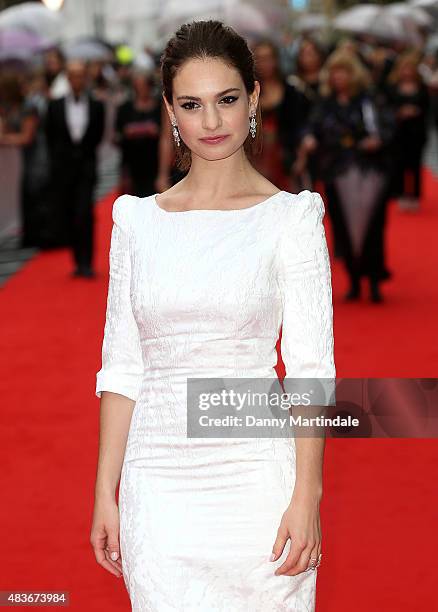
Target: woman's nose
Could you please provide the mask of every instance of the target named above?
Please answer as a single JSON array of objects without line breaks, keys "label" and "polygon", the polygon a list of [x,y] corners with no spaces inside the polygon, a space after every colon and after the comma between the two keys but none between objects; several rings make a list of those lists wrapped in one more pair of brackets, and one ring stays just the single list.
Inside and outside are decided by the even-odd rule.
[{"label": "woman's nose", "polygon": [[211,131],[217,129],[222,124],[220,114],[216,108],[206,108],[203,114],[203,121],[202,126],[203,128]]}]

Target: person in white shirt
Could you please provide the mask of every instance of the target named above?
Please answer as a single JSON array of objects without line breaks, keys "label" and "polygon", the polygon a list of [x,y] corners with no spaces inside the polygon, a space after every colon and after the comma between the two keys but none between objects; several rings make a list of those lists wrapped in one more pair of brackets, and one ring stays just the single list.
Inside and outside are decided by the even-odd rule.
[{"label": "person in white shirt", "polygon": [[104,107],[102,103],[91,96],[87,90],[87,73],[86,64],[80,60],[69,60],[65,66],[71,92],[61,98],[50,101],[47,114],[47,133],[51,162],[53,206],[54,213],[59,215],[61,239],[71,246],[75,265],[74,276],[81,276],[90,278],[95,276],[92,263],[94,226],[93,199],[94,189],[97,176],[96,165],[96,149],[102,139],[104,130]]}]

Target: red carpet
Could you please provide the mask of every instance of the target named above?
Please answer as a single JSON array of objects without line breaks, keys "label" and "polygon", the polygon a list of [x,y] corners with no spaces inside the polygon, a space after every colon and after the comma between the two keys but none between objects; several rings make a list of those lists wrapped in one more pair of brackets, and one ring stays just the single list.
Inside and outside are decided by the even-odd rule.
[{"label": "red carpet", "polygon": [[[68,250],[41,253],[6,283],[0,299],[2,375],[0,385],[2,404],[2,514],[3,556],[0,590],[69,590],[72,610],[86,611],[131,609],[123,583],[97,565],[89,542],[98,438],[99,401],[94,395],[95,374],[100,365],[100,351],[105,311],[112,196],[97,207],[97,281],[71,279],[72,260]],[[438,546],[436,531],[438,520],[435,466],[438,460],[437,440],[377,440],[328,440],[325,465],[324,496],[322,506],[323,562],[319,571],[317,612],[376,612],[433,610],[436,605],[435,552]],[[438,291],[436,286],[438,215],[438,180],[425,170],[425,197],[419,214],[401,213],[393,203],[389,209],[387,264],[395,276],[382,286],[386,301],[382,304],[370,304],[366,296],[360,304],[343,304],[342,298],[347,282],[340,261],[333,261],[336,363],[338,376],[401,377],[436,377],[438,373],[437,327]]]}]

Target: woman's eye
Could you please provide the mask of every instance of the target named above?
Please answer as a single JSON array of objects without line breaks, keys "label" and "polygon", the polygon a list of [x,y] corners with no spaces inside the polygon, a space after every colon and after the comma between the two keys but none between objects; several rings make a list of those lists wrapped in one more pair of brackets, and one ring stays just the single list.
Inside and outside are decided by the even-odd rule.
[{"label": "woman's eye", "polygon": [[[187,102],[182,104],[181,107],[187,110],[192,110],[199,106],[199,104],[193,101],[189,101]],[[225,97],[221,99],[221,104],[222,102],[227,105],[231,104],[237,100],[238,98],[235,96],[231,96],[231,95]]]},{"label": "woman's eye", "polygon": [[193,101],[189,101],[181,105],[181,107],[188,110],[191,110],[196,107],[195,106],[197,103]]},{"label": "woman's eye", "polygon": [[233,96],[225,96],[221,101],[226,103],[224,104],[230,104],[236,101],[237,99],[237,97]]}]

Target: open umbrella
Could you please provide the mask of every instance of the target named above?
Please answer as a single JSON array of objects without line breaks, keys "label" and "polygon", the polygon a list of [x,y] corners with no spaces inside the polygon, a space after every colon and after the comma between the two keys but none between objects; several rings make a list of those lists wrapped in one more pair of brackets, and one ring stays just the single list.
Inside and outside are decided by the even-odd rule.
[{"label": "open umbrella", "polygon": [[157,16],[165,11],[165,9],[163,0],[131,0],[123,2],[119,0],[106,0],[106,12],[110,21],[119,21],[119,22],[150,18]]},{"label": "open umbrella", "polygon": [[63,50],[67,59],[80,59],[85,61],[100,60],[106,61],[112,59],[112,53],[110,48],[102,42],[88,38],[79,38],[68,42],[63,45]]},{"label": "open umbrella", "polygon": [[430,28],[433,26],[434,20],[431,15],[426,12],[425,10],[418,6],[411,5],[405,2],[399,2],[393,3],[385,7],[385,11],[391,14],[395,15],[408,22],[411,21],[421,27]]},{"label": "open umbrella", "polygon": [[433,10],[438,9],[438,0],[411,0],[408,3],[410,6],[419,7],[425,10]]},{"label": "open umbrella", "polygon": [[355,33],[362,33],[364,29],[369,28],[382,11],[382,7],[374,4],[360,4],[340,12],[334,19],[334,25],[337,29],[344,30]]},{"label": "open umbrella", "polygon": [[301,32],[309,32],[317,30],[323,30],[331,23],[327,16],[321,13],[308,13],[299,16],[293,20],[293,26],[296,31]]},{"label": "open umbrella", "polygon": [[396,40],[405,42],[411,44],[418,44],[421,40],[419,34],[418,22],[411,16],[397,14],[397,12],[391,11],[386,7],[380,5],[370,4],[360,4],[352,7],[338,14],[333,23],[335,28],[358,34],[369,34],[377,38],[384,40]]},{"label": "open umbrella", "polygon": [[158,30],[163,37],[170,35],[182,24],[193,19],[218,19],[231,26],[241,33],[250,34],[266,34],[270,29],[268,17],[262,10],[253,5],[236,0],[232,2],[221,0],[187,0],[183,3],[179,0],[168,0],[157,22]]},{"label": "open umbrella", "polygon": [[26,60],[30,59],[37,53],[43,51],[51,46],[51,42],[36,34],[29,32],[17,30],[0,30],[0,60]]},{"label": "open umbrella", "polygon": [[0,12],[0,30],[23,30],[28,32],[37,34],[53,42],[59,39],[62,28],[63,22],[61,14],[50,10],[40,3],[34,2],[27,2],[5,9]]},{"label": "open umbrella", "polygon": [[415,8],[419,8],[423,11],[430,15],[436,24],[438,21],[438,0],[411,0],[406,4]]}]

